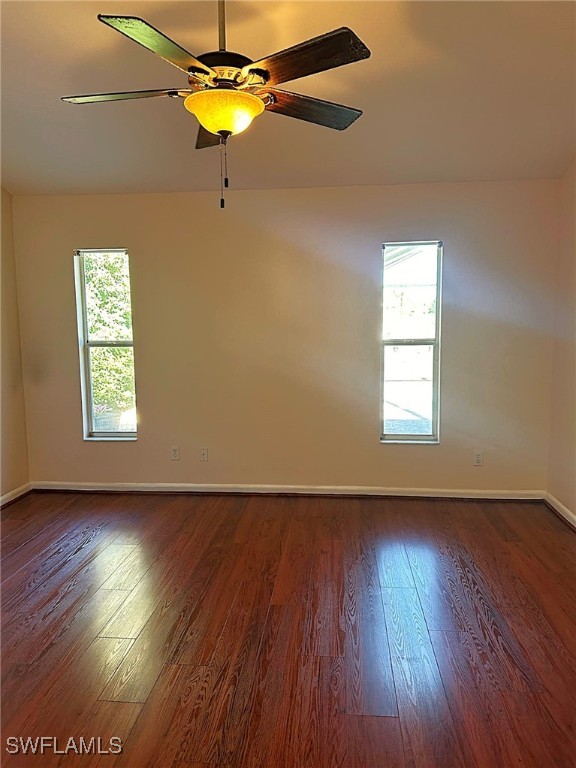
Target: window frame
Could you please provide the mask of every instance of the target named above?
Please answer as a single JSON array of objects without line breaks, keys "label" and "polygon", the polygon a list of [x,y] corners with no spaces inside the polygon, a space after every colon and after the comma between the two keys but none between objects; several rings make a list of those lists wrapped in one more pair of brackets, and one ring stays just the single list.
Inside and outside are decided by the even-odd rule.
[{"label": "window frame", "polygon": [[[441,339],[442,282],[444,241],[435,239],[427,240],[387,242],[382,244],[382,302],[380,316],[381,352],[380,423],[380,442],[388,444],[439,444],[440,440],[440,361]],[[420,246],[436,244],[437,250],[436,279],[435,332],[434,337],[417,339],[405,338],[385,339],[382,330],[384,319],[385,255],[386,246]],[[432,346],[433,354],[432,389],[432,434],[410,434],[386,433],[384,429],[385,360],[385,351],[387,346]]]},{"label": "window frame", "polygon": [[[95,348],[128,348],[135,349],[133,339],[127,340],[103,341],[91,341],[89,337],[86,295],[84,256],[92,254],[123,254],[129,259],[128,249],[124,248],[94,248],[90,249],[75,249],[74,254],[74,265],[79,352],[83,429],[84,440],[93,441],[137,441],[137,431],[94,431],[93,412],[93,400],[90,349]],[[130,289],[130,303],[132,303],[132,295]]]}]

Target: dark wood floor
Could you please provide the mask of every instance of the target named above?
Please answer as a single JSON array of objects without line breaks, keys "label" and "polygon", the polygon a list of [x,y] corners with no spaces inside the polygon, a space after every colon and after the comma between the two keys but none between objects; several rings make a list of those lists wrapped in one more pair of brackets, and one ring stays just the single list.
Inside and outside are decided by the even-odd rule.
[{"label": "dark wood floor", "polygon": [[[360,498],[72,494],[36,492],[5,508],[3,516],[3,744],[3,765],[186,768],[401,768],[405,767],[572,768],[576,763],[576,534],[541,503]],[[103,751],[113,736],[123,741],[123,754],[58,755],[47,745],[44,755],[8,755],[6,738],[55,736],[57,750],[100,736]]]}]

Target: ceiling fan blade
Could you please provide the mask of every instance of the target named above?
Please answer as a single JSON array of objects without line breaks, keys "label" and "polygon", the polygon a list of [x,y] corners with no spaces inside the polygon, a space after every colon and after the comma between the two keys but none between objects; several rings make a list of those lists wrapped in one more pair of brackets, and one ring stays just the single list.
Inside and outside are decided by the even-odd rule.
[{"label": "ceiling fan blade", "polygon": [[99,14],[98,19],[185,72],[190,74],[201,73],[216,76],[215,71],[203,64],[191,54],[141,18],[129,16],[116,16]]},{"label": "ceiling fan blade", "polygon": [[208,131],[201,125],[199,125],[199,128],[196,145],[195,149],[201,149],[216,146],[218,146],[220,142],[220,138],[219,136]]},{"label": "ceiling fan blade", "polygon": [[134,99],[146,98],[163,96],[176,97],[180,96],[184,97],[193,91],[184,91],[176,89],[168,89],[166,90],[144,90],[128,92],[106,93],[85,95],[62,97],[62,101],[79,104]]},{"label": "ceiling fan blade", "polygon": [[351,29],[342,27],[289,48],[247,65],[242,70],[244,76],[253,70],[264,70],[268,75],[266,82],[271,85],[278,84],[293,80],[367,58],[371,55],[370,51]]},{"label": "ceiling fan blade", "polygon": [[343,130],[349,127],[356,119],[362,115],[362,111],[354,108],[278,89],[271,89],[267,88],[258,92],[259,95],[267,93],[273,96],[273,101],[265,107],[267,111],[276,112],[287,116],[321,125],[338,130]]}]

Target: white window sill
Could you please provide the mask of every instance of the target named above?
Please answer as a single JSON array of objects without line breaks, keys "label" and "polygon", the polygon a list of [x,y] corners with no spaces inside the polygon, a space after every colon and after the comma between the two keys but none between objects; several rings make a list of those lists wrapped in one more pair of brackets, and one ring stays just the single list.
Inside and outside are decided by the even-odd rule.
[{"label": "white window sill", "polygon": [[437,445],[441,442],[437,438],[427,439],[402,439],[388,438],[380,437],[380,444],[392,444],[399,445],[403,444],[416,445]]}]

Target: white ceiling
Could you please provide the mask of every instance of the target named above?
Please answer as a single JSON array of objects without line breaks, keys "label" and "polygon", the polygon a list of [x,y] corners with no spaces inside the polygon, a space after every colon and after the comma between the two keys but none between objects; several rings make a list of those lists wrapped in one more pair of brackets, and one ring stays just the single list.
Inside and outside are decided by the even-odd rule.
[{"label": "white ceiling", "polygon": [[[562,174],[575,151],[576,73],[575,2],[413,2],[282,0],[229,0],[227,4],[227,47],[255,59],[343,25],[351,27],[373,52],[370,59],[283,85],[287,89],[361,108],[365,114],[344,133],[267,112],[247,132],[229,141],[229,165],[232,186],[243,189],[557,177]],[[177,2],[1,0],[2,87],[2,185],[14,194],[56,194],[187,191],[217,189],[219,182],[218,149],[194,150],[197,123],[177,99],[157,99],[81,105],[60,102],[63,95],[186,86],[186,75],[97,20],[97,13],[141,16],[196,55],[217,48],[217,0]]]}]

